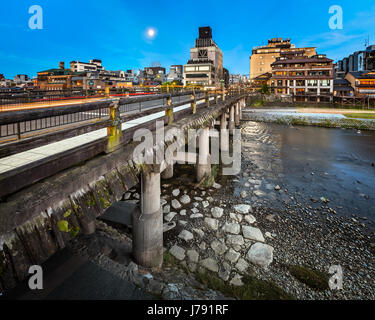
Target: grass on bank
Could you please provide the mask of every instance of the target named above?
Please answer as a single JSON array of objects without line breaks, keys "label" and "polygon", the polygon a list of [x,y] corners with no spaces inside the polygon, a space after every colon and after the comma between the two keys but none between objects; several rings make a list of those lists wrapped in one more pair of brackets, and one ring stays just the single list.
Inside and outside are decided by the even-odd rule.
[{"label": "grass on bank", "polygon": [[348,118],[365,119],[375,119],[375,113],[348,113],[343,115]]},{"label": "grass on bank", "polygon": [[329,275],[322,272],[302,266],[298,266],[294,265],[295,266],[289,266],[289,272],[299,281],[305,284],[311,288],[318,291],[324,291],[329,289]]},{"label": "grass on bank", "polygon": [[229,284],[225,282],[214,274],[208,271],[206,272],[196,273],[196,279],[203,284],[209,288],[213,290],[221,292],[224,296],[228,297],[232,297],[241,300],[294,300],[294,297],[289,295],[276,285],[272,282],[260,280],[257,279],[248,275],[243,275],[242,282],[245,284],[242,286],[234,286]]},{"label": "grass on bank", "polygon": [[164,252],[164,260],[163,265],[166,267],[175,267],[183,270],[188,275],[193,275],[196,280],[204,285],[208,288],[222,293],[225,297],[230,297],[241,300],[294,300],[295,298],[285,292],[275,284],[271,282],[259,280],[248,275],[244,275],[242,279],[244,285],[239,287],[231,285],[225,282],[215,274],[209,271],[192,273],[189,269],[168,252]]}]

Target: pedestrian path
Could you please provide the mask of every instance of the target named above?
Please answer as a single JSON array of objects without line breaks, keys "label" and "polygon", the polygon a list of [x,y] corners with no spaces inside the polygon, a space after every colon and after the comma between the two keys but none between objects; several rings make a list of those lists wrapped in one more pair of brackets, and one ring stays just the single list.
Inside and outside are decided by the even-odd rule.
[{"label": "pedestrian path", "polygon": [[[107,136],[107,128],[101,129],[53,143],[43,146],[31,149],[8,157],[0,158],[0,175],[12,170],[19,168],[28,164],[75,148],[98,140]],[[122,124],[122,129],[123,131],[147,122],[161,118],[165,116],[165,112],[157,112],[157,113],[142,117]],[[191,107],[189,103],[182,106],[174,108],[174,113]],[[204,99],[196,101],[198,103],[204,103]]]}]

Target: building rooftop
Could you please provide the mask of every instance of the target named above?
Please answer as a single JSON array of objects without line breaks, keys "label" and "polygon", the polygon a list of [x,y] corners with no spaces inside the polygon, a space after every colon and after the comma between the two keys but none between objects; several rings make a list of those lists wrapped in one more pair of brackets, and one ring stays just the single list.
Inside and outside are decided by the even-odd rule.
[{"label": "building rooftop", "polygon": [[362,72],[349,72],[351,75],[357,79],[375,79],[375,71],[366,71]]}]

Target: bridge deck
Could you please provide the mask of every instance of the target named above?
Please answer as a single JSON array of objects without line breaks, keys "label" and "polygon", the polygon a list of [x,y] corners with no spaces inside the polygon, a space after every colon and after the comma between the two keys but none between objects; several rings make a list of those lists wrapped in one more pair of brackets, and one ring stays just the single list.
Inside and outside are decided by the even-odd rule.
[{"label": "bridge deck", "polygon": [[[31,149],[8,157],[0,158],[0,174],[16,169],[28,164],[75,148],[105,137],[107,136],[107,128],[98,130],[70,138],[43,146]],[[126,130],[144,123],[164,117],[165,113],[163,112],[157,112],[157,113],[142,117],[122,124],[122,131]],[[188,104],[175,108],[173,112],[177,112],[189,108],[191,104]],[[206,100],[202,99],[197,101],[197,103],[202,103]]]}]

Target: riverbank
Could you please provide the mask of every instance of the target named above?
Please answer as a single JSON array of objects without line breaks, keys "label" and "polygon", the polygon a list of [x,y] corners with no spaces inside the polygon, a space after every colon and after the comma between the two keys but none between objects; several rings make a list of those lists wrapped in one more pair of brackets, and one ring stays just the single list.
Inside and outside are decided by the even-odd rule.
[{"label": "riverbank", "polygon": [[[98,221],[96,234],[75,240],[72,246],[77,254],[88,256],[93,263],[135,284],[158,298],[169,299],[289,299],[330,300],[353,299],[364,300],[375,299],[375,228],[373,212],[374,202],[372,198],[373,168],[368,160],[372,158],[371,135],[364,136],[348,130],[336,130],[309,127],[293,128],[283,125],[242,122],[242,169],[237,176],[221,176],[219,166],[213,167],[217,183],[211,188],[199,188],[194,180],[195,175],[194,166],[175,165],[175,178],[162,181],[161,203],[164,223],[171,223],[170,229],[164,232],[164,264],[162,270],[145,270],[131,262],[131,232],[127,228]],[[343,272],[343,290],[331,290],[328,285],[329,269],[333,266],[339,266]],[[140,194],[136,187],[123,196],[126,201],[139,202]],[[362,149],[370,154],[361,154]]]},{"label": "riverbank", "polygon": [[[241,173],[237,178],[217,177],[220,183],[209,189],[196,189],[192,173],[186,167],[176,173],[177,178],[162,185],[162,201],[164,222],[175,222],[175,227],[164,233],[164,265],[162,270],[144,270],[125,258],[123,251],[131,246],[131,236],[128,231],[98,222],[98,229],[95,235],[76,241],[72,248],[81,254],[87,255],[99,266],[131,281],[157,297],[165,299],[222,299],[226,298],[245,299],[375,299],[374,285],[375,239],[362,222],[353,218],[338,216],[329,210],[329,206],[319,199],[321,210],[315,210],[300,203],[297,195],[275,185],[268,185],[270,194],[281,194],[290,201],[283,200],[283,210],[268,207],[259,200],[267,196],[259,188],[264,182],[255,169],[256,164],[247,161],[245,156]],[[343,290],[337,291],[328,289],[328,269],[335,264],[341,266],[343,271]],[[139,193],[134,189],[128,193],[129,201],[138,201]],[[252,254],[254,246],[258,248],[256,254]]]},{"label": "riverbank", "polygon": [[[314,126],[330,128],[339,128],[363,130],[375,130],[375,121],[372,117],[364,116],[364,119],[357,118],[359,114],[363,114],[365,111],[353,110],[340,110],[323,108],[325,109],[301,108],[285,108],[281,109],[276,107],[271,108],[246,108],[243,112],[243,119],[245,120],[270,123],[274,123],[290,125],[295,125]],[[351,117],[346,117],[345,114],[351,115]],[[372,115],[372,112],[367,112]]]}]

